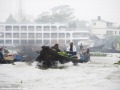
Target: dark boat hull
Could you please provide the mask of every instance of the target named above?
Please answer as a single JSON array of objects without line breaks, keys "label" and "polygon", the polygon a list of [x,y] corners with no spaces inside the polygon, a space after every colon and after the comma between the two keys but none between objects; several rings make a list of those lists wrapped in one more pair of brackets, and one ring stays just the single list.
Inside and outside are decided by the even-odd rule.
[{"label": "dark boat hull", "polygon": [[[64,56],[57,54],[59,53],[49,48],[49,46],[43,46],[41,52],[40,50],[40,55],[36,58],[36,62],[37,60],[38,62],[43,64],[41,65],[44,67],[50,68],[56,65],[55,61],[56,62],[61,62],[59,63],[63,64],[70,62],[74,62],[72,63],[75,64],[79,61],[75,58],[72,58]],[[42,63],[42,62],[43,62],[44,63]]]},{"label": "dark boat hull", "polygon": [[11,60],[2,60],[1,62],[0,60],[0,64],[10,64],[14,62]]},{"label": "dark boat hull", "polygon": [[80,54],[80,59],[79,63],[83,63],[91,61],[90,60],[90,54]]}]

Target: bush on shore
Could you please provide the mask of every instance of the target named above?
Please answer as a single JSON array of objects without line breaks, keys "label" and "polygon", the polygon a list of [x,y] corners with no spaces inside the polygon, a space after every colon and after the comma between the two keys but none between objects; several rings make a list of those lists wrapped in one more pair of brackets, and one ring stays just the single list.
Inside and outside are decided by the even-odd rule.
[{"label": "bush on shore", "polygon": [[95,56],[102,57],[106,57],[108,55],[104,53],[90,53],[90,56]]},{"label": "bush on shore", "polygon": [[120,61],[115,62],[117,63],[113,63],[116,64],[120,65]]}]

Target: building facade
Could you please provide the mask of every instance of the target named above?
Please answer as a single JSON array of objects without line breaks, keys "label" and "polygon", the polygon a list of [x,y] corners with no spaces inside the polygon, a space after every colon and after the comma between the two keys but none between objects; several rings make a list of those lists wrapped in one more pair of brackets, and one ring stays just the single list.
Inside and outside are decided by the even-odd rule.
[{"label": "building facade", "polygon": [[65,45],[71,42],[72,40],[75,44],[79,44],[77,43],[83,40],[89,40],[89,31],[87,30],[72,29],[68,29],[66,24],[59,24],[55,23],[57,24],[0,24],[0,46],[12,46],[29,45],[38,46],[47,45],[51,45],[49,46],[56,44],[54,43],[58,43],[60,45]]},{"label": "building facade", "polygon": [[[97,20],[92,20],[91,23],[91,34],[92,42],[94,43],[94,47],[95,46],[105,45],[104,48],[109,48],[113,47],[113,42],[114,44],[114,48],[117,49],[117,47],[120,47],[119,39],[112,39],[114,36],[118,38],[120,37],[120,26],[116,26],[115,23],[104,21],[106,20],[102,20],[100,16],[99,16]],[[95,39],[98,38],[98,40]]]},{"label": "building facade", "polygon": [[115,23],[104,21],[106,20],[102,20],[101,17],[97,17],[99,18],[96,20],[92,20],[91,23],[91,34],[96,35],[120,35],[120,28],[115,27],[114,24]]}]

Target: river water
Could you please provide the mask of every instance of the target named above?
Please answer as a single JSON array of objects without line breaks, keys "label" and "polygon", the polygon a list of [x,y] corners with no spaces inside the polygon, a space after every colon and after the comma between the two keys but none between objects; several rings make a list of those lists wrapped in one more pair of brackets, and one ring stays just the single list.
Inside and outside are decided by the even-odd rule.
[{"label": "river water", "polygon": [[63,69],[50,69],[44,70],[36,68],[36,62],[35,62],[30,65],[23,62],[16,62],[15,65],[9,64],[0,64],[0,90],[120,90],[120,65],[114,65],[113,63],[119,60],[118,56],[114,55],[110,55],[107,57],[91,57],[91,62],[85,63],[79,63],[78,66],[73,66],[72,62],[65,64]]}]

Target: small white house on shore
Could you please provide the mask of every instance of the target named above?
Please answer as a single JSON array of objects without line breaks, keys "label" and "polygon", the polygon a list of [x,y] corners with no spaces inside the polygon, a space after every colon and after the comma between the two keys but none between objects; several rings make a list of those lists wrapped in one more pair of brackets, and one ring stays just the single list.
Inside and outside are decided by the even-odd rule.
[{"label": "small white house on shore", "polygon": [[114,24],[114,23],[103,20],[102,20],[100,16],[99,15],[97,20],[92,20],[91,23],[91,34],[96,35],[120,35],[120,28],[116,27]]}]

